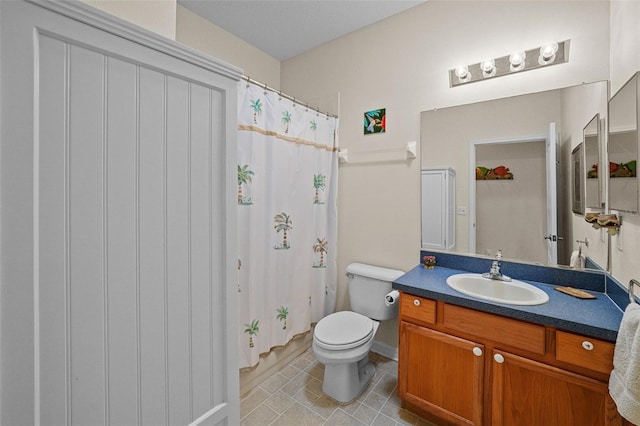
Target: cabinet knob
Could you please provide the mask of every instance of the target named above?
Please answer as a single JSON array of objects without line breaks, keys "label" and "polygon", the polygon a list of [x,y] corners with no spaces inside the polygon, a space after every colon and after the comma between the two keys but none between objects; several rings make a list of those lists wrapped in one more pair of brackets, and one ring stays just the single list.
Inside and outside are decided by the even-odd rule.
[{"label": "cabinet knob", "polygon": [[419,299],[414,299],[414,301],[413,302],[415,306],[420,306],[421,303]]},{"label": "cabinet knob", "polygon": [[582,341],[582,346],[585,350],[590,351],[594,349],[594,344],[589,341],[584,341],[583,343]]},{"label": "cabinet knob", "polygon": [[472,350],[472,351],[474,355],[479,357],[482,356],[483,352],[481,348],[477,347],[474,347]]},{"label": "cabinet knob", "polygon": [[505,359],[504,359],[503,355],[499,354],[495,354],[494,357],[495,362],[500,363],[504,363]]}]

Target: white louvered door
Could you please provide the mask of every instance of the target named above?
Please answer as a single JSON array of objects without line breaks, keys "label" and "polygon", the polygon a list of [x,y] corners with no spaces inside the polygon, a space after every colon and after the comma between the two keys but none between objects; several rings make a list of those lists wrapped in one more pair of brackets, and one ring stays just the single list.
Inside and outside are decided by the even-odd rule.
[{"label": "white louvered door", "polygon": [[[235,334],[235,127],[237,70],[178,58],[176,45],[168,42],[169,53],[133,41],[107,25],[106,31],[65,17],[81,11],[83,20],[94,19],[81,7],[51,3],[53,11],[25,2],[2,2],[2,263],[2,424],[133,425],[235,424],[238,419],[237,364]],[[19,382],[14,389],[5,378]]]}]

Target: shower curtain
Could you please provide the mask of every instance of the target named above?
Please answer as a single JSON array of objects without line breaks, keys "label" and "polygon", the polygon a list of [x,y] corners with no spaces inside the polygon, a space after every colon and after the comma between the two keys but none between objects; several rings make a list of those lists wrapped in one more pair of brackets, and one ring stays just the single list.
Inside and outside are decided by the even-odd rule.
[{"label": "shower curtain", "polygon": [[238,237],[239,361],[241,369],[255,367],[259,362],[260,355],[268,354],[273,349],[286,346],[289,341],[309,331],[312,325],[334,309],[337,280],[337,189],[338,165],[336,137],[337,119],[313,111],[263,87],[240,81],[238,91]]}]

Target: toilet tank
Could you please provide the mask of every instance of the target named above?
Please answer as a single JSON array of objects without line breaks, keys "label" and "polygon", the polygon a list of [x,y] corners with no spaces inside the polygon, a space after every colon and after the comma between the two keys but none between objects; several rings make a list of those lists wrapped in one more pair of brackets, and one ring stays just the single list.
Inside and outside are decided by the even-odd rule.
[{"label": "toilet tank", "polygon": [[398,304],[386,306],[384,296],[392,290],[392,281],[404,274],[403,271],[391,269],[359,263],[353,263],[348,265],[346,271],[348,279],[348,288],[351,310],[373,319],[381,321],[396,318],[398,314]]}]

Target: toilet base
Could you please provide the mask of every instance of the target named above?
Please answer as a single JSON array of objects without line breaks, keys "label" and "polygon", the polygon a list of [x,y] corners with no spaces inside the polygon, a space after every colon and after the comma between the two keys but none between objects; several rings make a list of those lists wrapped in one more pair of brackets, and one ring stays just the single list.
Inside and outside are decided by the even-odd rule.
[{"label": "toilet base", "polygon": [[323,387],[323,392],[339,402],[346,403],[351,401],[361,394],[375,374],[375,367],[369,360],[368,355],[356,362],[340,364],[325,364]]}]

